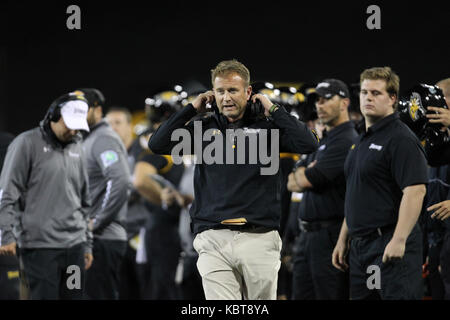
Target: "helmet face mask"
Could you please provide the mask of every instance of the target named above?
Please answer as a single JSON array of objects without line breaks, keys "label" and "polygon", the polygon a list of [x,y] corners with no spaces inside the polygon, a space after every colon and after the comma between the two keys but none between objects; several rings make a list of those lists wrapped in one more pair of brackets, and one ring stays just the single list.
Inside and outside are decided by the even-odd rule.
[{"label": "helmet face mask", "polygon": [[167,90],[156,94],[151,98],[147,98],[145,101],[145,110],[147,117],[151,124],[159,123],[167,120],[170,116],[181,108],[181,104],[180,95],[176,92],[172,90]]},{"label": "helmet face mask", "polygon": [[434,146],[445,142],[448,138],[447,132],[442,132],[441,129],[442,125],[438,123],[430,123],[425,115],[428,114],[435,113],[435,111],[428,110],[429,106],[439,107],[448,109],[442,90],[438,87],[424,84],[419,84],[410,89],[405,97],[400,99],[397,110],[399,113],[400,119],[412,130],[421,141],[425,140],[427,144]]}]

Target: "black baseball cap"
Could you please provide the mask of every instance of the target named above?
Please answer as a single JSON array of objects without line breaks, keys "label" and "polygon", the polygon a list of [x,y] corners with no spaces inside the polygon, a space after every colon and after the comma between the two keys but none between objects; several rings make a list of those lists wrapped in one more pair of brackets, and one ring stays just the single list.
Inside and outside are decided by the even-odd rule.
[{"label": "black baseball cap", "polygon": [[335,94],[343,98],[350,98],[349,90],[347,86],[343,81],[336,79],[325,79],[316,85],[315,89],[309,94],[310,96],[317,95],[323,97],[327,99],[332,98]]},{"label": "black baseball cap", "polygon": [[77,89],[77,91],[81,91],[84,95],[88,102],[90,108],[93,107],[102,106],[104,107],[105,102],[105,98],[102,92],[99,90],[95,88],[80,88],[82,89]]}]

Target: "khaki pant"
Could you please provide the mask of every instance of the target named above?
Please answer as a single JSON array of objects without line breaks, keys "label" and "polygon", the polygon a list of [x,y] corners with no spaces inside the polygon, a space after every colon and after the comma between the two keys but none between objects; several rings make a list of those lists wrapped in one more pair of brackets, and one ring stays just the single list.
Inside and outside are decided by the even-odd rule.
[{"label": "khaki pant", "polygon": [[234,231],[228,229],[208,230],[196,235],[193,244],[199,255],[197,267],[201,276],[206,300],[236,300],[243,299],[255,300],[259,299],[268,300],[276,300],[278,272],[280,267],[280,259],[281,241],[278,231],[260,232]]}]

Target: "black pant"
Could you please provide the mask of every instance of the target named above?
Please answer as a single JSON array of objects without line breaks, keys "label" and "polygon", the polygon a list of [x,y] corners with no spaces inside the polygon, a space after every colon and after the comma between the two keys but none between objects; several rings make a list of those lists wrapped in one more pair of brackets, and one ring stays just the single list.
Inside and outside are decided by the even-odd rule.
[{"label": "black pant", "polygon": [[428,266],[429,276],[428,274],[429,285],[431,290],[431,294],[432,300],[443,300],[445,292],[444,284],[442,280],[441,274],[439,271],[440,259],[440,255],[442,248],[442,244],[437,244],[439,245],[429,247],[428,254],[429,259]]},{"label": "black pant", "polygon": [[[386,263],[382,263],[382,259],[386,245],[389,243],[393,235],[393,229],[380,235],[376,230],[371,234],[365,237],[355,237],[351,240],[349,260],[350,274],[350,295],[352,300],[372,299],[395,300],[415,300],[423,298],[422,262],[422,236],[419,226],[416,224],[407,240],[404,255],[402,259]],[[369,266],[374,266],[380,270],[379,274],[380,286],[375,286],[376,282],[371,282],[377,272]],[[368,282],[372,283],[370,290]]]},{"label": "black pant", "polygon": [[94,259],[91,268],[87,270],[86,281],[86,298],[93,300],[117,300],[119,297],[119,277],[120,269],[125,253],[127,244],[126,241],[116,240],[106,240],[94,238],[93,255]]},{"label": "black pant", "polygon": [[0,300],[18,300],[20,296],[19,293],[20,284],[19,277],[19,262],[17,256],[0,256]]},{"label": "black pant", "polygon": [[201,277],[196,266],[196,263],[198,259],[198,255],[192,256],[193,255],[183,257],[183,279],[180,285],[181,294],[180,299],[187,300],[205,300]]},{"label": "black pant", "polygon": [[349,298],[348,287],[348,273],[336,269],[332,264],[332,253],[338,238],[341,226],[340,223],[332,226],[315,231],[307,232],[302,231],[296,242],[297,251],[294,254],[293,261],[294,265],[293,272],[292,299],[297,300],[341,300]]},{"label": "black pant", "polygon": [[146,252],[148,261],[143,267],[144,274],[143,299],[148,300],[174,300],[179,299],[180,295],[179,288],[175,282],[175,276],[181,251],[179,235],[177,226],[162,224],[158,224],[158,228],[154,227],[146,230],[145,239]]},{"label": "black pant", "polygon": [[445,234],[441,251],[440,255],[441,277],[444,284],[445,290],[445,295],[444,299],[446,300],[450,300],[450,231],[447,230],[446,234]]},{"label": "black pant", "polygon": [[143,273],[139,271],[140,266],[136,262],[136,250],[129,245],[127,245],[126,252],[120,269],[119,288],[119,300],[137,300],[141,299],[141,287],[144,280],[141,275]]},{"label": "black pant", "polygon": [[48,299],[52,300],[61,299],[82,299],[84,290],[85,268],[84,257],[85,247],[83,243],[66,249],[20,249],[19,257],[22,261],[23,266],[22,275],[29,288],[30,299],[39,300]]}]

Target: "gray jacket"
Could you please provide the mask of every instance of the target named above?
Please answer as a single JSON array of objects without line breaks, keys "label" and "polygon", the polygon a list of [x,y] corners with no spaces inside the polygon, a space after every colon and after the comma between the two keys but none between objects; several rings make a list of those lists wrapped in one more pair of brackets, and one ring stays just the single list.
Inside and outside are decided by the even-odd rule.
[{"label": "gray jacket", "polygon": [[83,145],[87,170],[89,178],[89,191],[92,201],[92,206],[90,209],[90,217],[95,220],[93,230],[95,238],[114,240],[127,240],[126,232],[124,227],[126,218],[127,210],[128,193],[131,188],[131,178],[127,160],[127,152],[119,136],[112,129],[104,120],[99,123],[90,129],[90,133],[85,138]]},{"label": "gray jacket", "polygon": [[39,127],[20,134],[9,146],[0,178],[0,244],[4,245],[17,241],[19,248],[68,248],[81,243],[87,243],[87,252],[91,252],[92,244],[92,234],[88,230],[88,208],[90,204],[88,190],[87,172],[83,162],[83,152],[79,141],[62,146],[48,128]]}]

